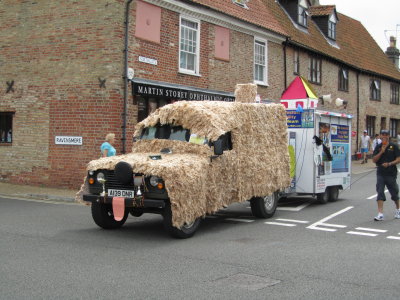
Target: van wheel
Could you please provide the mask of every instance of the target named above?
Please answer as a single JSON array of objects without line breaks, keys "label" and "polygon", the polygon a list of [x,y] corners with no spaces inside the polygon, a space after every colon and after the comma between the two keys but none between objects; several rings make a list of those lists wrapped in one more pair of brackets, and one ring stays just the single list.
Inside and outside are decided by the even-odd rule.
[{"label": "van wheel", "polygon": [[137,217],[139,217],[143,215],[143,211],[135,209],[131,209],[129,212],[132,216]]},{"label": "van wheel", "polygon": [[328,189],[327,187],[324,193],[318,193],[317,196],[317,201],[321,204],[326,204],[328,201],[330,197],[329,191],[329,187]]},{"label": "van wheel", "polygon": [[279,198],[277,192],[275,192],[271,194],[272,195],[261,197],[254,197],[250,200],[251,210],[253,215],[258,218],[269,218],[273,216],[276,210]]},{"label": "van wheel", "polygon": [[334,202],[338,200],[339,196],[339,187],[335,186],[331,186],[333,187],[329,187],[329,200],[330,202]]},{"label": "van wheel", "polygon": [[96,224],[100,227],[104,229],[116,229],[121,227],[125,222],[128,216],[129,212],[128,210],[125,210],[124,216],[122,220],[117,222],[114,218],[113,212],[111,204],[106,204],[97,202],[93,202],[91,206],[91,210],[93,219]]},{"label": "van wheel", "polygon": [[186,223],[180,228],[174,227],[172,224],[172,213],[170,204],[166,204],[165,210],[163,214],[163,223],[164,227],[169,234],[173,237],[175,238],[184,239],[189,238],[193,236],[197,230],[201,222],[201,218],[198,218],[192,222],[188,224]]}]

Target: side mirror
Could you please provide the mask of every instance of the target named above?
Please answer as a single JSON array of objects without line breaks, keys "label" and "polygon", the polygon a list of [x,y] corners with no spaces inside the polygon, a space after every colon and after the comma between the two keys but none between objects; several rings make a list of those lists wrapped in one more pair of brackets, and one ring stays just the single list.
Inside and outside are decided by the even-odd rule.
[{"label": "side mirror", "polygon": [[219,139],[214,142],[214,154],[217,155],[222,155],[223,153],[223,146],[222,141],[223,140]]}]

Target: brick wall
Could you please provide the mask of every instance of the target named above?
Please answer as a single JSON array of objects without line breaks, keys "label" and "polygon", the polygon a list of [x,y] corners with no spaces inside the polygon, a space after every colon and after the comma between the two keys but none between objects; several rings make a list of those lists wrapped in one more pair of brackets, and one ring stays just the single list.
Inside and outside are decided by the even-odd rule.
[{"label": "brick wall", "polygon": [[[124,1],[43,1],[1,1],[0,6],[0,39],[2,43],[0,50],[0,90],[1,96],[0,111],[15,111],[13,122],[13,145],[0,147],[0,178],[7,181],[56,186],[79,186],[85,173],[85,163],[101,154],[99,148],[107,132],[115,132],[117,136],[117,152],[121,151],[122,74],[123,70],[122,58],[123,40]],[[83,146],[55,145],[55,136],[83,136]],[[15,92],[5,94],[5,82],[15,80]],[[99,79],[106,80],[105,88],[99,88]]]}]

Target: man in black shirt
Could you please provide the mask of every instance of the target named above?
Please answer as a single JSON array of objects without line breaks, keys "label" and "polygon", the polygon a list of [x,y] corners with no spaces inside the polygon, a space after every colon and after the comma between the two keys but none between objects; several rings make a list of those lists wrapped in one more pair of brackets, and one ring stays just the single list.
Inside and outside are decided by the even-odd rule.
[{"label": "man in black shirt", "polygon": [[383,204],[386,199],[384,190],[386,185],[390,193],[391,197],[396,206],[395,218],[400,220],[399,192],[399,188],[397,182],[397,165],[400,161],[400,151],[397,145],[389,141],[389,132],[386,130],[381,130],[381,137],[382,143],[376,146],[373,153],[373,161],[377,166],[377,180],[376,189],[377,193],[378,215],[373,219],[377,221],[381,221],[384,219],[383,212]]}]

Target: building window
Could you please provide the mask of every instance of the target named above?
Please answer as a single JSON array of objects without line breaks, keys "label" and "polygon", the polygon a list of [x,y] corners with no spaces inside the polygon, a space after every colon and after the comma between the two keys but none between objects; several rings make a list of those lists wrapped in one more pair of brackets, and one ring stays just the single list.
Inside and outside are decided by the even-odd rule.
[{"label": "building window", "polygon": [[328,37],[335,40],[336,38],[336,23],[329,21],[328,24]]},{"label": "building window", "polygon": [[12,143],[12,138],[13,126],[12,122],[14,113],[12,112],[0,112],[0,143],[3,144],[5,143],[8,144]]},{"label": "building window", "polygon": [[314,57],[310,57],[309,74],[309,78],[310,82],[314,83],[321,84],[321,68],[322,60],[318,58]]},{"label": "building window", "polygon": [[301,0],[299,1],[298,10],[298,23],[303,26],[306,27],[308,26],[308,19],[307,21],[308,13],[308,8],[307,4],[305,0]]},{"label": "building window", "polygon": [[348,75],[349,77],[349,72],[347,69],[343,68],[339,68],[338,79],[339,84],[338,87],[339,90],[348,92],[349,88],[348,89],[349,84]]},{"label": "building window", "polygon": [[376,117],[374,116],[367,116],[366,119],[366,130],[368,131],[368,135],[371,137],[373,137],[375,134],[375,127]]},{"label": "building window", "polygon": [[267,72],[266,59],[267,55],[266,50],[267,50],[265,41],[257,40],[255,40],[254,47],[254,79],[255,83],[262,84],[267,84],[267,75],[266,77]]},{"label": "building window", "polygon": [[328,37],[331,39],[336,40],[336,28],[337,20],[335,16],[335,14],[332,14],[329,19],[328,22]]},{"label": "building window", "polygon": [[300,74],[300,64],[299,51],[295,50],[294,53],[294,74]]},{"label": "building window", "polygon": [[399,84],[391,84],[391,98],[390,103],[393,104],[399,104]]},{"label": "building window", "polygon": [[394,137],[393,138],[397,137],[397,133],[400,131],[398,131],[399,125],[399,120],[397,119],[390,119],[390,128],[389,126],[390,137]]},{"label": "building window", "polygon": [[191,20],[181,17],[180,22],[180,38],[179,67],[179,71],[185,73],[199,75],[199,33],[200,26],[199,21]]},{"label": "building window", "polygon": [[370,99],[373,100],[380,100],[381,98],[381,94],[380,90],[381,88],[381,84],[380,80],[372,79],[370,82]]}]

